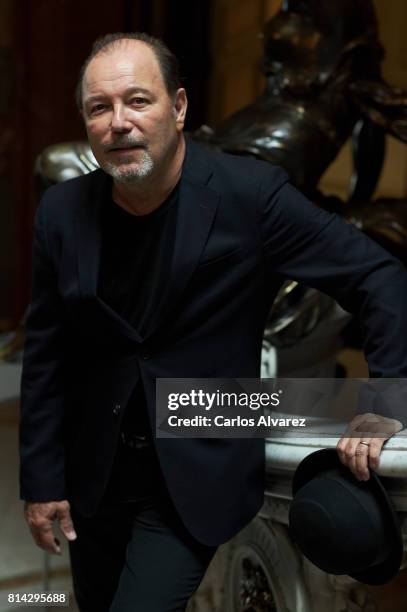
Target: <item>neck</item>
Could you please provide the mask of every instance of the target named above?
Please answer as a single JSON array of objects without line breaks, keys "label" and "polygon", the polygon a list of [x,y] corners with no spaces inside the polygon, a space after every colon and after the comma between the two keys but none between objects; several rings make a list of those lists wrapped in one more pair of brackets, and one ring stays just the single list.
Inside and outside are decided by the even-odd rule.
[{"label": "neck", "polygon": [[180,179],[186,148],[184,135],[182,133],[176,145],[175,153],[170,151],[170,159],[163,163],[164,168],[160,168],[144,181],[140,184],[136,183],[122,183],[115,181],[113,182],[112,193],[113,200],[120,206],[129,212],[138,215],[144,215],[150,213],[161,205],[166,199]]}]

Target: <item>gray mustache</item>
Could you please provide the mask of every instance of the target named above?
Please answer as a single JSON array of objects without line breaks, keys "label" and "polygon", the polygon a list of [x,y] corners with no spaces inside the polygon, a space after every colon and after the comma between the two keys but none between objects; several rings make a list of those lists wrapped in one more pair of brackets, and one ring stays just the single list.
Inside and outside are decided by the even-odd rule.
[{"label": "gray mustache", "polygon": [[117,148],[135,147],[139,147],[145,149],[147,149],[147,144],[143,141],[132,140],[125,138],[127,139],[121,139],[111,143],[105,147],[105,150],[108,151]]}]

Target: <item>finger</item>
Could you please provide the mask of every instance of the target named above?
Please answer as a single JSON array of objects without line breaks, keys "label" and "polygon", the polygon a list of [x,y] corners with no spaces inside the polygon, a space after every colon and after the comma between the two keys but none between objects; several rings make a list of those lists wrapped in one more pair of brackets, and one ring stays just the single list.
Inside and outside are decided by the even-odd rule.
[{"label": "finger", "polygon": [[355,454],[351,460],[349,460],[348,467],[352,473],[355,478],[360,481],[364,481],[369,479],[370,475],[368,469],[368,460],[367,458],[368,456],[366,452],[365,455],[361,455]]},{"label": "finger", "polygon": [[[364,461],[359,458],[360,452],[360,438],[348,438],[346,441],[346,445],[342,452],[343,459],[342,463],[351,470],[351,471],[358,480],[363,480],[369,477],[368,469],[367,464],[367,460]],[[359,455],[358,453],[358,449],[359,447]]]},{"label": "finger", "polygon": [[355,455],[357,447],[360,442],[360,438],[350,438],[347,444],[345,451],[346,465],[349,467],[354,466]]},{"label": "finger", "polygon": [[357,474],[356,463],[356,457],[354,454],[352,457],[348,456],[347,461],[347,466],[348,468],[356,478],[358,478]]},{"label": "finger", "polygon": [[355,438],[345,437],[340,439],[337,445],[337,449],[341,462],[348,468],[350,461],[354,455],[355,449],[355,441],[354,443]]},{"label": "finger", "polygon": [[348,467],[349,469],[355,477],[356,478],[358,478],[357,474],[356,465],[356,456],[354,455],[348,462]]},{"label": "finger", "polygon": [[59,521],[59,526],[62,532],[69,541],[74,541],[77,537],[72,520],[70,512],[69,507],[65,509],[58,509],[57,513],[57,517]]},{"label": "finger", "polygon": [[358,480],[365,481],[369,480],[370,476],[369,471],[369,464],[370,446],[365,445],[370,441],[367,439],[363,439],[364,444],[359,443],[355,450],[354,474]]},{"label": "finger", "polygon": [[337,445],[338,452],[346,459],[347,451],[352,454],[352,450],[355,445],[355,440],[358,442],[360,439],[360,435],[353,432],[348,432],[348,435],[341,437]]},{"label": "finger", "polygon": [[376,469],[379,467],[380,459],[380,455],[384,444],[386,440],[382,438],[374,438],[370,440],[369,455],[369,465],[372,469]]},{"label": "finger", "polygon": [[336,449],[340,460],[343,465],[347,466],[347,462],[345,453],[347,445],[349,441],[349,438],[345,437],[343,437],[338,441]]},{"label": "finger", "polygon": [[339,441],[337,445],[337,450],[340,460],[344,466],[348,467],[348,463],[354,453],[352,449],[353,443],[354,438],[348,437],[342,437]]},{"label": "finger", "polygon": [[31,526],[31,531],[35,540],[36,544],[41,548],[47,552],[51,554],[61,554],[61,549],[59,543],[55,537],[51,523],[48,521],[46,522]]}]

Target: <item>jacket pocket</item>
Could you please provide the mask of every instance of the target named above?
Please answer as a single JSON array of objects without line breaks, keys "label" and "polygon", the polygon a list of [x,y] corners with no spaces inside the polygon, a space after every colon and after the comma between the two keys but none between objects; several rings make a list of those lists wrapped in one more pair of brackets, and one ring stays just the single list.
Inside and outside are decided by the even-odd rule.
[{"label": "jacket pocket", "polygon": [[236,262],[241,260],[245,257],[246,251],[240,247],[228,252],[209,259],[204,259],[198,263],[198,268],[201,268],[219,263],[224,262],[230,263],[236,261]]}]

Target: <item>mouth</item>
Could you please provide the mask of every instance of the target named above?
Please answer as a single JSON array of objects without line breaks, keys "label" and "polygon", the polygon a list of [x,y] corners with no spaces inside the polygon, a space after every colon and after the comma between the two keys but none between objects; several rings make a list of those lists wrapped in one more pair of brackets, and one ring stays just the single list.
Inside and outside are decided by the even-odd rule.
[{"label": "mouth", "polygon": [[126,146],[121,146],[113,147],[109,149],[109,152],[116,152],[114,153],[121,152],[128,152],[133,150],[145,148],[140,145],[128,145]]}]

